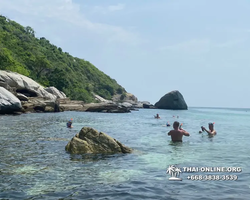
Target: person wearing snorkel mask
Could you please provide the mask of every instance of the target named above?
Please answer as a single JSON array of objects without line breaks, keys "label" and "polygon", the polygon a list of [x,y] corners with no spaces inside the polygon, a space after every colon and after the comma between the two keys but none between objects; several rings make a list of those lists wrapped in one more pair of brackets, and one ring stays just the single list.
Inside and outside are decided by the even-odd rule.
[{"label": "person wearing snorkel mask", "polygon": [[[212,123],[207,124],[209,125],[209,130],[208,130],[203,126],[201,126],[202,132],[206,131],[207,132],[209,136],[213,136],[217,134],[217,133],[214,129],[214,124]],[[200,132],[201,134],[201,131]]]}]

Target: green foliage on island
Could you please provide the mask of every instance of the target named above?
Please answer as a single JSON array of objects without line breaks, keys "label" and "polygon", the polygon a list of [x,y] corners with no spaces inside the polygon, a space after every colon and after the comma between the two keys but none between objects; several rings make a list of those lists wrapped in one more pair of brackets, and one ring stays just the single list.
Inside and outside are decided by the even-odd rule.
[{"label": "green foliage on island", "polygon": [[82,100],[86,102],[90,102],[94,101],[92,93],[93,92],[107,99],[111,99],[114,94],[122,94],[126,92],[124,88],[119,85],[114,79],[112,79],[86,60],[77,58],[73,56],[52,44],[45,38],[36,38],[34,30],[30,27],[24,27],[14,21],[8,19],[0,14],[0,70],[8,70],[22,74],[31,78],[44,86],[53,86],[62,91],[70,98],[76,100]]}]

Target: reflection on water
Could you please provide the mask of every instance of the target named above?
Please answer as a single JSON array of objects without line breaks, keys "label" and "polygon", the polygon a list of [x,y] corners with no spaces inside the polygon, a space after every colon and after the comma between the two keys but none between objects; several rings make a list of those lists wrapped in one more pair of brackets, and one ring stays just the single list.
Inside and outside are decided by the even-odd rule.
[{"label": "reflection on water", "polygon": [[[229,198],[246,199],[249,192],[249,180],[245,177],[249,175],[249,156],[245,153],[250,150],[246,137],[250,128],[248,124],[250,114],[246,112],[242,113],[238,110],[213,110],[196,108],[185,111],[143,110],[126,114],[85,113],[77,112],[50,113],[32,114],[17,116],[2,116],[0,123],[0,161],[0,198],[11,199],[102,199],[184,199],[204,199]],[[104,155],[100,154],[96,155],[89,154],[73,155],[65,152],[65,146],[71,139],[84,126],[89,126],[106,133],[135,150],[132,154]],[[243,172],[238,174],[239,180],[234,182],[220,182],[212,181],[204,182],[184,180],[180,183],[168,181],[167,167],[172,164],[185,167],[194,166],[235,166],[243,168]],[[172,128],[161,126],[167,122],[172,123],[176,120],[173,116],[179,115],[179,121],[183,124],[183,128],[190,133],[190,137],[184,137],[182,143],[172,143],[167,133]],[[218,133],[215,137],[209,138],[206,133],[199,134],[200,127],[210,121],[216,121],[215,127]],[[66,122],[71,118],[75,119],[73,123],[74,128],[66,129]],[[232,120],[237,124],[245,124],[241,128],[232,126]],[[158,112],[162,120],[157,120],[152,117]]]}]

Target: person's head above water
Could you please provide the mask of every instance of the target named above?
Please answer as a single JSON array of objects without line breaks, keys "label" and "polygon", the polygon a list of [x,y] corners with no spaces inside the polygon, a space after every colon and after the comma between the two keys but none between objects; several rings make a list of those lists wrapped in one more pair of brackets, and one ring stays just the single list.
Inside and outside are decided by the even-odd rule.
[{"label": "person's head above water", "polygon": [[175,121],[173,124],[173,128],[176,129],[178,129],[180,124],[179,122]]},{"label": "person's head above water", "polygon": [[209,128],[212,132],[214,128],[214,124],[212,123],[208,123]]}]

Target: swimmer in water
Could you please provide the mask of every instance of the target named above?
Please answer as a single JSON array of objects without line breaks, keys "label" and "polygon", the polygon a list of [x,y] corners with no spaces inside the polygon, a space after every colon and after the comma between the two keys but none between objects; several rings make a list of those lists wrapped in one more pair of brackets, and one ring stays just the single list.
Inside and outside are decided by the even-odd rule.
[{"label": "swimmer in water", "polygon": [[186,136],[190,136],[190,134],[188,132],[181,128],[179,122],[175,121],[173,125],[174,130],[169,131],[168,135],[171,136],[172,141],[175,142],[182,142],[182,138],[184,134]]},{"label": "swimmer in water", "polygon": [[[207,130],[203,125],[201,128],[203,132],[206,131],[207,132],[209,136],[213,136],[217,134],[217,133],[214,129],[214,124],[212,123],[207,124],[209,125],[209,130]],[[200,132],[201,134],[201,131]]]},{"label": "swimmer in water", "polygon": [[158,113],[155,117],[155,118],[159,119],[160,117]]},{"label": "swimmer in water", "polygon": [[67,128],[73,128],[72,124],[72,122],[73,124],[72,119],[68,121],[67,124]]}]

